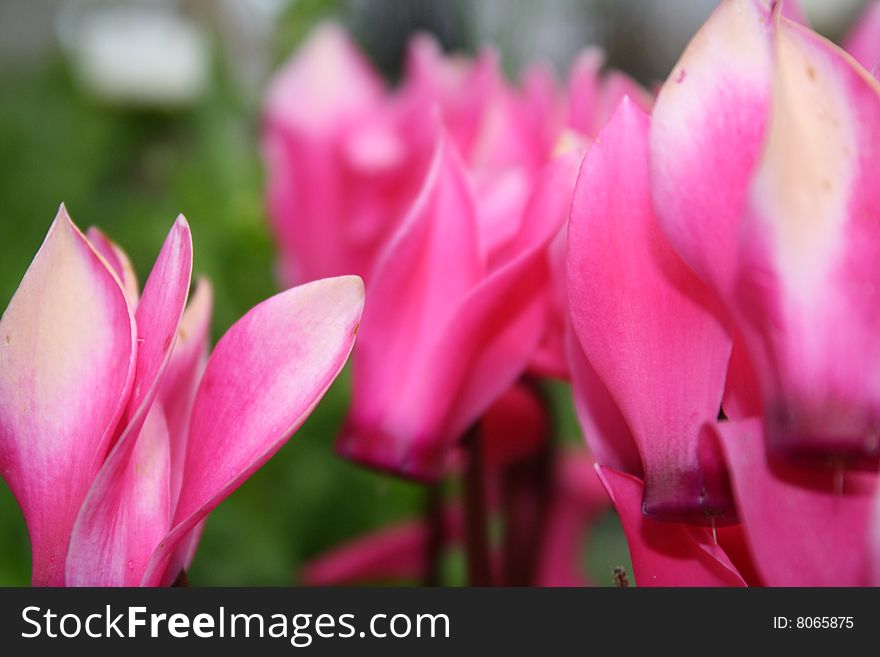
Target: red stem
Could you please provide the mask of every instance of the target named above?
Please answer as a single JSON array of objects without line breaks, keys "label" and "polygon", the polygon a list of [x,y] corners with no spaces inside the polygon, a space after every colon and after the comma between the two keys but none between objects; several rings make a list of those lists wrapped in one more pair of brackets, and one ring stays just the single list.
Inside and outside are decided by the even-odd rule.
[{"label": "red stem", "polygon": [[442,483],[428,485],[426,490],[425,509],[425,516],[429,530],[426,545],[424,586],[440,586],[440,563],[445,539],[443,505],[443,492]]},{"label": "red stem", "polygon": [[483,453],[478,431],[474,429],[469,432],[464,441],[468,456],[463,483],[463,492],[465,531],[464,540],[467,557],[468,577],[471,586],[491,586],[493,583],[488,532],[488,515],[487,511]]}]

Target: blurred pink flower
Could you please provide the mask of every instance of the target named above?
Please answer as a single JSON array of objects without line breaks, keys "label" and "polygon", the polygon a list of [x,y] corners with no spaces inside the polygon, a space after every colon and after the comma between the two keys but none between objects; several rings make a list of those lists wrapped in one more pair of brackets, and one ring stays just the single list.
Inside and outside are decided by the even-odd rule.
[{"label": "blurred pink flower", "polygon": [[185,311],[192,261],[190,230],[182,215],[173,226],[139,298],[133,271],[124,252],[93,228],[87,237],[75,227],[63,206],[0,323],[0,469],[22,509],[32,545],[34,585],[169,585],[191,558],[203,518],[278,450],[308,415],[343,366],[352,346],[362,306],[362,282],[353,277],[327,280],[289,290],[256,306],[228,331],[207,360],[211,289],[203,280]]},{"label": "blurred pink flower", "polygon": [[529,182],[545,163],[562,118],[550,97],[552,84],[536,73],[523,91],[505,83],[495,53],[486,49],[475,60],[445,56],[429,36],[416,36],[410,44],[403,80],[391,91],[341,28],[331,23],[318,27],[273,81],[266,102],[263,144],[269,179],[268,190],[269,209],[280,250],[282,280],[293,284],[331,275],[359,274],[368,282],[376,259],[404,218],[419,191],[430,166],[440,125],[474,174],[478,185],[495,194],[499,185],[506,189],[503,211],[517,214],[527,195]]},{"label": "blurred pink flower", "polygon": [[393,240],[384,249],[367,290],[368,299],[357,350],[353,357],[353,401],[338,447],[343,456],[413,478],[434,482],[443,475],[451,449],[497,398],[524,373],[546,326],[549,267],[545,249],[565,218],[577,162],[569,153],[551,161],[541,172],[521,213],[500,217],[486,206],[497,201],[479,191],[451,140],[442,132],[431,167],[419,196]]},{"label": "blurred pink flower", "polygon": [[[550,506],[543,531],[530,537],[530,541],[539,543],[534,585],[559,587],[586,586],[591,584],[584,571],[582,560],[589,545],[589,528],[608,507],[607,497],[595,478],[592,460],[583,454],[569,454],[560,461],[561,470],[556,477]],[[404,521],[381,529],[334,548],[306,564],[302,573],[303,583],[312,586],[329,586],[397,582],[421,582],[427,569],[433,530],[425,519]],[[444,509],[441,550],[446,553],[461,548],[464,530],[461,509],[451,503]],[[503,554],[497,549],[492,553],[495,573],[502,569]]]}]

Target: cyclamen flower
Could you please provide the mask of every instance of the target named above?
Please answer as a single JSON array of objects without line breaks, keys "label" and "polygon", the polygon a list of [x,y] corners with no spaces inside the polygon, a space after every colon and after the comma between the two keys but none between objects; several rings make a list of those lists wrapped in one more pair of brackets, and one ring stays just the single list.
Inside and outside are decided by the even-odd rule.
[{"label": "cyclamen flower", "polygon": [[486,49],[475,60],[444,56],[431,38],[420,35],[411,41],[403,79],[397,89],[390,89],[341,28],[330,23],[319,27],[273,80],[266,102],[263,143],[269,176],[268,204],[280,250],[282,280],[293,284],[331,275],[357,273],[369,281],[376,258],[398,228],[418,194],[431,163],[441,125],[476,175],[478,185],[506,206],[497,210],[518,214],[528,194],[531,179],[547,161],[560,121],[544,77],[533,75],[527,89],[514,89],[503,80],[495,53]]},{"label": "cyclamen flower", "polygon": [[523,374],[545,330],[549,271],[546,248],[565,218],[576,162],[571,154],[551,162],[541,174],[522,213],[493,222],[494,214],[485,212],[464,163],[447,137],[441,135],[430,171],[419,196],[399,231],[383,252],[369,285],[367,307],[353,364],[353,402],[338,447],[343,456],[416,479],[435,482],[444,474],[452,448],[493,402]]},{"label": "cyclamen flower", "polygon": [[568,295],[574,336],[570,345],[575,396],[587,439],[598,462],[646,478],[644,513],[661,518],[708,523],[731,509],[729,494],[718,477],[718,468],[699,451],[701,426],[718,415],[731,345],[721,308],[710,291],[667,245],[652,210],[648,172],[648,133],[651,120],[626,98],[585,157],[575,190],[569,228],[568,269]]},{"label": "cyclamen flower", "polygon": [[32,545],[34,585],[155,585],[172,583],[194,553],[201,525],[207,514],[278,450],[318,402],[344,364],[353,343],[364,299],[361,282],[355,277],[324,280],[284,292],[256,306],[225,334],[206,363],[211,288],[203,281],[186,311],[192,256],[190,232],[183,216],[173,226],[141,295],[125,254],[94,228],[84,237],[62,208],[0,322],[0,469],[22,509]]},{"label": "cyclamen flower", "polygon": [[[877,471],[877,325],[873,299],[877,237],[873,217],[880,217],[880,171],[873,159],[880,148],[880,84],[845,52],[783,15],[783,6],[751,0],[726,0],[696,36],[659,93],[650,131],[650,189],[662,232],[654,236],[654,252],[667,250],[665,238],[724,304],[720,319],[733,342],[723,406],[731,421],[710,419],[710,408],[690,419],[704,423],[673,446],[695,456],[694,469],[732,495],[734,509],[725,518],[741,523],[709,530],[684,523],[659,523],[642,513],[643,501],[652,498],[652,478],[645,462],[645,482],[624,457],[611,464],[629,475],[602,466],[600,474],[624,523],[639,584],[852,586],[876,584],[880,494]],[[595,427],[624,436],[632,421],[625,413]],[[674,383],[658,390],[674,399],[686,388]],[[614,397],[619,371],[597,397]],[[670,337],[655,330],[641,344]],[[586,383],[604,382],[589,369]],[[618,439],[607,452],[614,458],[622,443]],[[697,333],[682,330],[695,347]],[[601,338],[599,344],[615,344],[620,338]]]},{"label": "cyclamen flower", "polygon": [[662,228],[677,252],[715,289],[734,318],[742,350],[741,381],[755,381],[759,401],[742,404],[745,414],[762,413],[770,450],[781,457],[875,467],[880,455],[880,329],[874,296],[880,277],[875,266],[880,239],[875,218],[880,215],[880,83],[843,51],[807,29],[782,17],[779,3],[772,9],[758,0],[726,0],[691,43],[658,97],[651,136],[652,195]]}]

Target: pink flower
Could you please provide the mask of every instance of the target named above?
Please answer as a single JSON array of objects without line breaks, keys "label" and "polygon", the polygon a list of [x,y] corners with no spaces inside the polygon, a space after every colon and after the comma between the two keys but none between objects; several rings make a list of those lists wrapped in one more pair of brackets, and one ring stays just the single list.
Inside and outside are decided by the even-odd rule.
[{"label": "pink flower", "polygon": [[749,380],[757,383],[758,399],[738,404],[744,414],[762,413],[768,447],[775,456],[814,463],[876,467],[880,449],[880,380],[875,373],[880,360],[880,315],[876,311],[875,291],[880,285],[877,218],[880,214],[880,83],[839,48],[781,15],[781,2],[771,7],[757,0],[725,0],[693,40],[660,93],[655,107],[650,149],[653,199],[663,231],[682,258],[718,293],[737,325],[736,371],[740,389],[729,390],[729,398],[741,397]]},{"label": "pink flower", "polygon": [[22,509],[32,545],[34,585],[154,585],[171,583],[192,556],[203,518],[278,450],[308,415],[343,366],[352,345],[362,306],[362,286],[357,278],[331,279],[289,290],[256,306],[227,332],[206,362],[211,288],[203,281],[185,311],[192,260],[190,233],[184,217],[177,218],[139,298],[134,274],[123,252],[93,228],[87,238],[75,227],[63,206],[0,323],[0,469]]},{"label": "pink flower", "polygon": [[731,509],[729,495],[719,476],[718,456],[699,451],[701,425],[718,415],[731,345],[723,314],[713,295],[666,243],[652,210],[648,172],[648,138],[650,119],[626,98],[586,155],[576,185],[569,224],[568,293],[573,333],[569,348],[576,403],[592,453],[601,464],[645,478],[644,512],[651,517],[708,524]]},{"label": "pink flower", "polygon": [[[725,519],[741,523],[711,531],[681,523],[660,524],[641,512],[643,494],[648,512],[653,485],[648,461],[640,446],[646,481],[602,467],[599,473],[624,523],[639,585],[687,585],[856,586],[877,582],[878,474],[845,469],[876,463],[878,390],[872,377],[880,347],[873,305],[875,238],[870,218],[880,211],[878,168],[873,159],[880,143],[880,85],[844,52],[783,15],[781,2],[771,7],[756,0],[726,0],[695,37],[659,94],[650,131],[650,191],[663,236],[725,305],[718,314],[733,339],[723,404],[730,421],[713,421],[710,406],[690,418],[699,429],[674,442],[678,453],[691,453],[693,470],[714,483],[704,491],[733,497]],[[606,447],[607,437],[636,432],[630,415],[596,414],[594,410],[619,399],[614,382],[628,369],[619,364],[611,379],[601,376],[585,343],[586,357],[579,362],[580,385],[600,401],[582,405],[587,425]],[[637,476],[630,452],[621,452],[617,441],[603,461]],[[628,393],[641,390],[633,381],[652,384],[651,359],[643,356]],[[671,325],[673,333],[661,333],[666,351],[679,334],[698,344],[695,329]],[[638,331],[653,326],[643,318],[623,334],[637,337],[643,351],[651,339]],[[596,331],[600,345],[616,344],[613,331]],[[680,383],[661,389],[673,399],[687,389]],[[667,250],[659,233],[652,238],[654,252]],[[675,404],[652,413],[668,419]],[[641,412],[652,409],[648,396]]]},{"label": "pink flower", "polygon": [[423,183],[433,157],[440,125],[475,173],[477,185],[505,205],[494,208],[495,214],[518,213],[528,194],[530,182],[547,160],[561,121],[546,79],[534,73],[522,90],[511,87],[502,77],[494,51],[486,50],[475,60],[444,56],[435,42],[425,35],[411,41],[404,76],[398,88],[390,91],[340,27],[328,24],[318,28],[273,81],[265,104],[264,151],[269,176],[268,204],[281,252],[281,277],[289,284],[332,275],[355,273],[369,281],[376,258],[402,222]]},{"label": "pink flower", "polygon": [[368,301],[357,349],[353,358],[353,401],[338,447],[349,458],[417,479],[435,481],[444,474],[450,450],[491,404],[524,373],[545,329],[549,272],[546,248],[564,220],[576,163],[571,155],[553,160],[541,173],[522,212],[497,222],[493,213],[485,212],[487,195],[478,196],[464,163],[444,132],[440,138],[430,170],[417,201],[377,263],[368,290]]},{"label": "pink flower", "polygon": [[281,253],[280,276],[286,284],[296,284],[334,275],[349,274],[368,275],[375,253],[413,197],[422,175],[406,151],[406,146],[386,117],[387,91],[379,76],[339,26],[325,25],[318,28],[272,82],[266,101],[263,142],[268,178],[268,207]]}]

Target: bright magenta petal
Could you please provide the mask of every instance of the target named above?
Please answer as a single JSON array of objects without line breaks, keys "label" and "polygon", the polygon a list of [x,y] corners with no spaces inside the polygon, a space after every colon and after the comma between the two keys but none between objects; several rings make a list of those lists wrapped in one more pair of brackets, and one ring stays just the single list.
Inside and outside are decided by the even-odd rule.
[{"label": "bright magenta petal", "polygon": [[860,586],[868,583],[869,527],[873,498],[877,488],[877,474],[806,470],[780,464],[768,464],[760,420],[752,419],[738,422],[717,423],[716,430],[727,458],[738,509],[753,557],[764,582],[770,586]]},{"label": "bright magenta petal", "polygon": [[759,157],[769,116],[772,80],[771,21],[768,6],[759,0],[724,0],[691,42],[660,91],[652,114],[651,149],[651,170],[653,198],[661,226],[680,255],[703,279],[722,291],[730,290],[735,270],[738,227],[750,181]]},{"label": "bright magenta petal", "polygon": [[147,416],[137,440],[119,444],[108,457],[93,484],[78,516],[71,537],[66,566],[66,586],[138,586],[154,550],[170,528],[171,517],[169,441],[168,430],[160,404],[154,404]]},{"label": "bright magenta petal", "polygon": [[643,478],[644,472],[640,455],[631,431],[616,402],[585,356],[572,328],[567,333],[566,340],[572,383],[572,391],[577,417],[587,444],[598,463]]},{"label": "bright magenta petal", "polygon": [[213,294],[210,282],[203,278],[198,281],[195,291],[182,316],[175,345],[161,382],[158,398],[164,409],[169,431],[170,443],[172,501],[176,504],[182,480],[191,413],[196,391],[208,357],[208,346],[213,300]]},{"label": "bright magenta petal", "polygon": [[176,221],[168,235],[147,281],[135,315],[138,335],[137,340],[138,350],[134,381],[126,412],[120,425],[118,440],[105,446],[108,450],[122,445],[119,468],[125,468],[145,421],[158,392],[160,383],[177,337],[179,325],[189,291],[192,263],[192,247],[190,229],[182,214]]},{"label": "bright magenta petal", "polygon": [[[426,370],[438,373],[436,378],[449,384],[448,392],[457,396],[445,425],[447,440],[457,440],[527,368],[546,329],[546,320],[550,310],[546,293],[551,284],[551,273],[546,249],[559,230],[568,212],[578,161],[572,153],[560,157],[548,164],[539,177],[524,212],[523,224],[512,243],[493,256],[494,269],[463,301]],[[428,393],[437,400],[437,387]]]},{"label": "bright magenta petal", "polygon": [[20,505],[29,531],[33,557],[33,582],[37,585],[61,585],[70,530],[101,457],[100,446],[110,438],[125,407],[133,377],[135,352],[135,326],[119,282],[72,222],[63,206],[0,322],[0,470]]},{"label": "bright magenta petal", "polygon": [[845,49],[869,71],[876,71],[880,63],[880,0],[873,0],[865,10],[855,24],[852,30],[844,42]]},{"label": "bright magenta petal", "polygon": [[[729,501],[701,472],[697,451],[699,431],[703,423],[718,416],[731,344],[713,296],[667,244],[653,213],[648,182],[648,117],[626,99],[586,155],[575,191],[569,228],[568,275],[572,325],[587,359],[616,402],[639,449],[646,479],[646,513],[661,516],[707,522],[707,515],[723,513]],[[626,439],[622,434],[607,439]]]},{"label": "bright magenta petal", "polygon": [[737,419],[760,416],[762,412],[761,397],[758,380],[747,349],[740,334],[735,334],[729,362],[724,396],[722,406],[725,414],[728,418]]},{"label": "bright magenta petal", "polygon": [[[462,299],[484,278],[486,265],[481,259],[475,203],[464,166],[447,137],[443,136],[421,194],[394,240],[388,245],[372,277],[358,345],[353,357],[353,397],[349,420],[337,447],[344,456],[378,467],[403,472],[415,477],[424,476],[420,469],[429,463],[432,477],[437,470],[438,440],[444,439],[437,424],[452,400],[442,398],[449,386],[434,373],[429,387],[441,387],[437,398],[426,398],[426,365],[433,356]],[[452,352],[444,358],[457,358]]]},{"label": "bright magenta petal", "polygon": [[799,25],[782,20],[777,28],[773,114],[762,159],[749,193],[747,211],[741,223],[741,251],[736,306],[739,323],[761,386],[769,446],[777,453],[822,462],[838,457],[875,470],[880,456],[880,380],[875,373],[880,360],[880,321],[875,290],[880,288],[880,224],[875,219],[880,217],[880,83],[836,46]]},{"label": "bright magenta petal", "polygon": [[656,521],[642,514],[643,483],[639,479],[602,466],[597,466],[597,472],[619,515],[626,535],[634,570],[634,576],[638,586],[688,586],[693,587],[716,586],[745,586],[745,582],[722,548],[714,542],[711,531],[705,528],[689,525]]},{"label": "bright magenta petal", "polygon": [[170,554],[191,530],[215,507],[270,458],[302,424],[341,370],[353,345],[363,306],[363,285],[358,277],[343,277],[306,284],[275,296],[253,308],[220,339],[209,360],[194,403],[181,492],[174,515],[174,529],[162,541],[142,582],[155,585],[167,570]]},{"label": "bright magenta petal", "polygon": [[184,217],[180,214],[168,235],[145,285],[135,316],[138,330],[138,355],[134,386],[127,411],[130,420],[152,403],[160,378],[166,366],[176,339],[179,325],[189,291],[192,266],[192,244],[189,226]]}]

